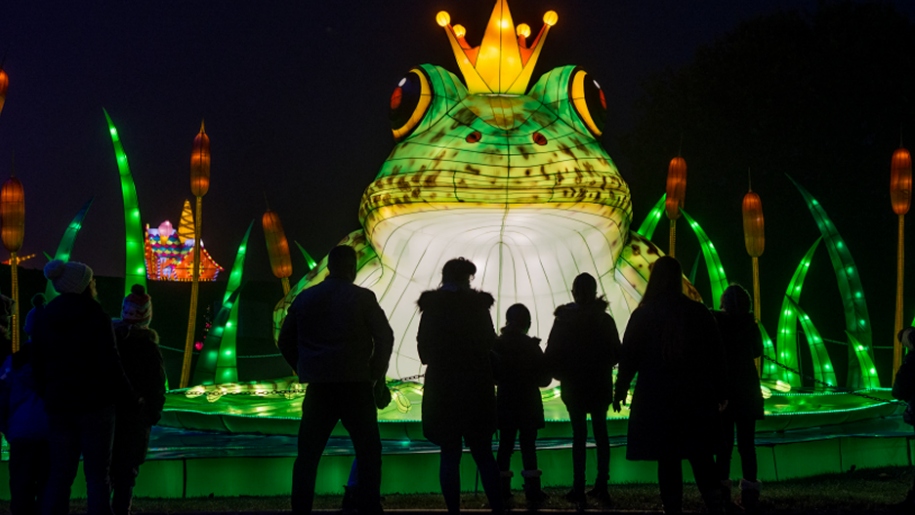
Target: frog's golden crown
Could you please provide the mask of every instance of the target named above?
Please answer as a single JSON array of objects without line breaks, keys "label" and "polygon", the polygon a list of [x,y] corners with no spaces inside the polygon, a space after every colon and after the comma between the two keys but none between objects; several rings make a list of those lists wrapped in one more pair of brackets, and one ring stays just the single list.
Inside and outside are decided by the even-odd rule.
[{"label": "frog's golden crown", "polygon": [[543,16],[544,25],[530,46],[526,42],[531,33],[530,27],[524,23],[514,27],[507,0],[497,0],[480,45],[476,47],[470,47],[465,38],[466,30],[462,25],[450,25],[450,15],[443,10],[436,15],[436,22],[445,29],[470,94],[524,94],[550,27],[556,24],[559,15],[554,11],[547,11]]}]

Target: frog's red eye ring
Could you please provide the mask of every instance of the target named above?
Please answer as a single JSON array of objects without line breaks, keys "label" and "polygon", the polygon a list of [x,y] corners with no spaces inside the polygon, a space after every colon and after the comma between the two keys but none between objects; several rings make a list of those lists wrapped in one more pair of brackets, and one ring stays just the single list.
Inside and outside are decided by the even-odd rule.
[{"label": "frog's red eye ring", "polygon": [[431,102],[432,92],[428,79],[422,70],[415,68],[410,71],[398,84],[392,93],[390,100],[390,108],[389,119],[395,140],[399,141],[409,136],[422,120],[428,109]]},{"label": "frog's red eye ring", "polygon": [[600,137],[604,128],[606,113],[606,98],[598,83],[589,77],[585,70],[575,69],[570,85],[570,96],[574,109],[584,124],[595,137]]}]

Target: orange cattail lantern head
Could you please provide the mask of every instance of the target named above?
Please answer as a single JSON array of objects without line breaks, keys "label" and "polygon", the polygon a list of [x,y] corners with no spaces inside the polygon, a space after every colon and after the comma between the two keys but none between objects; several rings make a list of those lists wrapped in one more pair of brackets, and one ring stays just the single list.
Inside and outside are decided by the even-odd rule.
[{"label": "orange cattail lantern head", "polygon": [[18,252],[22,245],[24,237],[24,221],[25,213],[24,190],[21,182],[15,177],[10,177],[0,188],[0,225],[2,225],[0,236],[6,249],[11,252]]},{"label": "orange cattail lantern head", "polygon": [[680,210],[684,205],[685,199],[687,166],[685,160],[681,157],[675,157],[670,161],[666,186],[666,201],[665,205],[667,217],[672,220],[678,219],[680,215]]},{"label": "orange cattail lantern head", "polygon": [[264,214],[262,218],[262,224],[266,239],[269,257],[273,274],[278,278],[282,279],[290,277],[292,273],[292,267],[289,247],[279,215],[275,211],[268,209]]},{"label": "orange cattail lantern head", "polygon": [[894,152],[891,162],[891,174],[890,191],[893,210],[897,215],[904,215],[909,211],[911,199],[912,181],[912,162],[910,154],[905,148],[901,147]]},{"label": "orange cattail lantern head", "polygon": [[749,191],[743,199],[742,208],[744,233],[746,250],[751,257],[757,258],[763,254],[765,246],[764,221],[761,199],[755,192]]},{"label": "orange cattail lantern head", "polygon": [[5,71],[0,67],[0,111],[1,113],[4,105],[9,83],[8,77]]},{"label": "orange cattail lantern head", "polygon": [[202,197],[208,192],[210,181],[210,148],[209,139],[205,132],[203,120],[200,129],[200,131],[194,140],[191,161],[191,190],[195,197]]}]

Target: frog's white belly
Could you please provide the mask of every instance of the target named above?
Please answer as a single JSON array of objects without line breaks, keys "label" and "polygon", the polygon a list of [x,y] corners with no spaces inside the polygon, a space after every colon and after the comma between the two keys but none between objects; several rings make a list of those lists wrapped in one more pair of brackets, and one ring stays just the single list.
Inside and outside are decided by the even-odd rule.
[{"label": "frog's white belly", "polygon": [[639,295],[625,280],[619,280],[615,264],[629,232],[602,214],[570,209],[518,208],[504,210],[467,207],[401,215],[379,222],[368,237],[379,258],[361,268],[356,283],[373,290],[389,319],[395,334],[395,345],[388,376],[405,377],[421,373],[422,368],[417,355],[416,340],[420,315],[416,302],[423,291],[437,288],[441,280],[441,269],[448,260],[458,257],[469,259],[478,267],[472,287],[491,293],[497,299],[491,316],[497,331],[503,325],[505,310],[514,303],[524,303],[532,312],[532,326],[529,334],[542,338],[544,346],[551,329],[555,307],[571,301],[571,283],[576,275],[587,271],[598,279],[600,295],[605,295],[621,333]]}]

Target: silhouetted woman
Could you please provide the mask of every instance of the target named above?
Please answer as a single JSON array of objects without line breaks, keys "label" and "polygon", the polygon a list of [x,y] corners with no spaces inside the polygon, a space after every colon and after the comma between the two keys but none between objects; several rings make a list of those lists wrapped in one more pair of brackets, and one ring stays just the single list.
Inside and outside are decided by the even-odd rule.
[{"label": "silhouetted woman", "polygon": [[740,504],[748,512],[755,512],[758,508],[760,485],[757,479],[757,462],[755,446],[755,421],[763,418],[764,409],[759,377],[755,362],[762,354],[762,338],[751,309],[750,296],[744,288],[737,284],[732,284],[723,293],[720,300],[720,311],[714,311],[726,358],[727,376],[727,394],[728,404],[721,414],[720,446],[715,459],[726,503],[730,497],[731,483],[729,475],[736,429],[737,448],[740,455],[743,478],[740,482],[741,497]]},{"label": "silhouetted woman", "polygon": [[471,289],[470,282],[476,271],[475,264],[462,258],[447,261],[442,270],[442,283],[440,289],[423,292],[418,302],[422,314],[417,338],[419,358],[426,367],[422,408],[423,433],[427,439],[440,447],[440,484],[449,513],[460,513],[460,462],[462,454],[462,442],[466,444],[479,470],[481,480],[493,513],[503,512],[503,503],[499,490],[499,471],[492,452],[492,437],[496,427],[495,393],[490,355],[496,336],[489,311],[495,300],[490,294]]},{"label": "silhouetted woman", "polygon": [[665,513],[682,513],[682,459],[688,459],[709,512],[720,513],[723,507],[720,488],[715,472],[714,454],[718,431],[718,411],[726,406],[725,373],[720,339],[714,318],[705,306],[686,297],[682,292],[682,273],[679,261],[666,256],[658,259],[653,265],[646,291],[639,306],[632,314],[623,338],[622,353],[615,391],[613,410],[619,412],[636,372],[638,377],[631,403],[627,440],[627,460],[658,461],[658,482]]},{"label": "silhouetted woman", "polygon": [[541,487],[541,471],[538,467],[536,452],[537,432],[545,423],[540,387],[548,386],[551,381],[540,345],[540,340],[527,334],[531,324],[531,313],[524,304],[514,304],[506,311],[506,324],[495,344],[494,350],[497,356],[496,376],[499,441],[497,460],[501,473],[503,498],[507,501],[511,498],[511,460],[517,436],[522,458],[525,497],[530,508],[537,509],[547,498]]},{"label": "silhouetted woman", "polygon": [[607,312],[608,302],[597,295],[597,282],[591,274],[583,273],[574,278],[572,289],[573,302],[557,308],[545,355],[548,367],[554,378],[560,381],[561,398],[568,411],[573,435],[572,459],[573,463],[573,488],[565,497],[582,509],[586,505],[585,484],[585,463],[587,431],[587,417],[590,413],[597,456],[597,474],[594,487],[588,495],[596,498],[606,508],[612,504],[608,490],[610,450],[606,423],[608,410],[613,397],[613,368],[619,360],[620,340],[614,319]]}]

